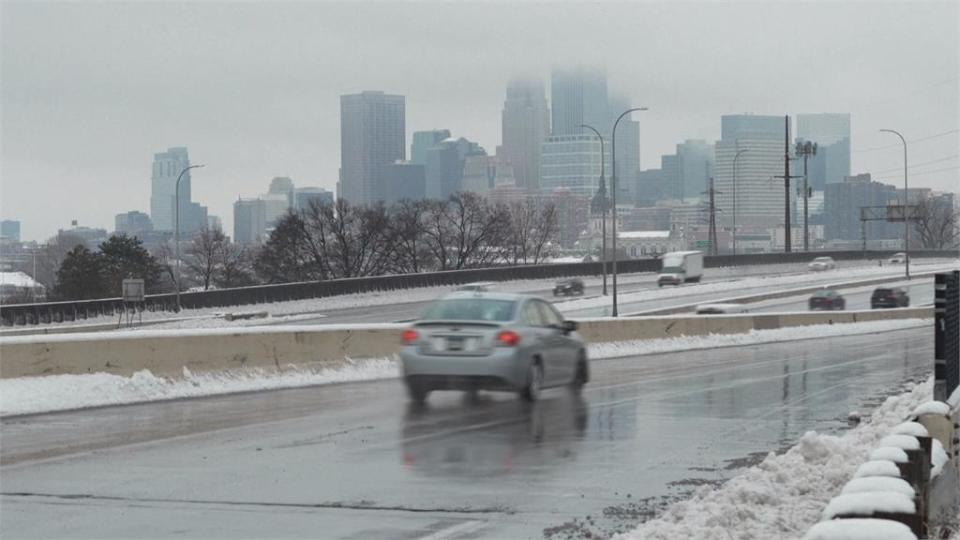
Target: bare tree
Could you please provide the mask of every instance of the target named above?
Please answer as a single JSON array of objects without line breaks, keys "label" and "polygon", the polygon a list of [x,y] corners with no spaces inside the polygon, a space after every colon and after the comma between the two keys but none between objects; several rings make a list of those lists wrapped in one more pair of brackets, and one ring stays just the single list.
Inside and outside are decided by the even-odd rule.
[{"label": "bare tree", "polygon": [[176,283],[175,268],[176,260],[173,248],[168,241],[164,241],[156,245],[150,252],[156,261],[161,271],[161,275],[157,287],[159,291],[166,292],[176,291]]},{"label": "bare tree", "polygon": [[217,253],[217,270],[213,277],[214,284],[221,288],[242,287],[256,284],[253,269],[254,256],[251,249],[239,244],[224,242]]},{"label": "bare tree", "polygon": [[454,194],[444,201],[430,201],[427,207],[424,234],[429,250],[436,258],[441,270],[458,269],[490,265],[502,256],[500,248],[504,243],[509,227],[509,218],[501,207],[488,205],[482,197],[473,193],[465,192]]},{"label": "bare tree", "polygon": [[509,218],[509,227],[507,235],[506,258],[511,264],[536,264],[542,261],[546,256],[546,246],[557,237],[558,231],[557,211],[553,203],[543,203],[533,199],[529,198],[521,202],[514,202],[507,207],[507,214]]},{"label": "bare tree", "polygon": [[957,234],[958,216],[950,198],[941,196],[924,196],[915,201],[914,220],[914,229],[923,247],[929,249],[942,249],[954,247],[958,239]]},{"label": "bare tree", "polygon": [[418,201],[402,200],[391,208],[390,215],[387,225],[394,249],[393,268],[400,273],[415,273],[430,270],[435,266],[435,259],[426,242],[425,235],[425,220],[424,216],[428,213],[430,205],[425,201]]},{"label": "bare tree", "polygon": [[69,252],[79,245],[89,248],[86,242],[80,237],[65,233],[61,233],[48,239],[46,243],[36,253],[36,275],[31,277],[46,287],[48,291],[52,291],[56,284],[57,272]]},{"label": "bare tree", "polygon": [[198,279],[204,290],[208,290],[218,269],[220,255],[226,242],[226,238],[221,228],[204,228],[194,238],[186,250],[187,257],[186,266]]}]

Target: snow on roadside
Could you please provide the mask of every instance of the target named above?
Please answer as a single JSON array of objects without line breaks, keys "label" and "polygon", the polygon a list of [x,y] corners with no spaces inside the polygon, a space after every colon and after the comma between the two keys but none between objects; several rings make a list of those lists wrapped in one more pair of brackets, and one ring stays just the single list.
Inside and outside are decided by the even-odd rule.
[{"label": "snow on roadside", "polygon": [[0,379],[0,416],[34,413],[215,395],[252,391],[257,391],[399,377],[398,364],[391,358],[382,358],[357,361],[347,360],[342,366],[326,368],[299,368],[281,371],[254,368],[220,373],[194,374],[185,369],[183,379],[174,379],[156,376],[147,370],[139,371],[128,377],[104,373]]},{"label": "snow on roadside", "polygon": [[[71,409],[243,392],[399,377],[399,367],[393,358],[368,360],[346,360],[342,366],[324,368],[312,367],[296,367],[281,371],[262,369],[237,370],[223,373],[195,374],[185,371],[182,379],[159,377],[144,369],[130,377],[102,373],[0,379],[0,416],[46,412]],[[772,342],[891,331],[927,326],[930,322],[922,319],[908,319],[753,331],[746,334],[696,336],[593,344],[589,345],[589,356],[593,360],[730,346],[752,345]],[[237,330],[216,329],[212,330],[192,330],[191,334],[228,334]],[[297,327],[273,327],[271,331],[296,331]],[[143,334],[169,334],[173,332],[143,330]],[[400,329],[401,325],[382,324],[372,326]],[[5,342],[31,339],[24,337],[6,338]],[[96,339],[104,334],[89,334],[86,338]],[[64,335],[61,339],[75,339],[77,335]],[[132,339],[137,336],[129,333],[122,336]],[[255,332],[260,330],[250,329],[244,332]]]},{"label": "snow on roadside", "polygon": [[866,460],[871,449],[895,426],[903,421],[915,407],[931,398],[932,378],[922,383],[910,385],[905,393],[890,397],[872,413],[868,421],[841,436],[825,435],[810,431],[803,435],[797,444],[782,455],[770,453],[765,460],[717,488],[704,487],[695,492],[690,499],[676,503],[658,517],[642,524],[631,532],[614,537],[619,540],[663,540],[681,538],[712,540],[782,538],[800,538],[820,519],[824,508],[850,478],[858,466]]}]

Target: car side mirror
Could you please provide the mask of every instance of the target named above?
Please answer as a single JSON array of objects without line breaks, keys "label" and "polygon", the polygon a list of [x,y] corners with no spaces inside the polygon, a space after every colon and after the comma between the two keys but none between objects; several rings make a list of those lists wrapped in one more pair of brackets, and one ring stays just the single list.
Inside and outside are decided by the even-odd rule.
[{"label": "car side mirror", "polygon": [[562,330],[563,328],[564,333],[568,334],[573,332],[577,330],[579,326],[576,321],[569,320],[565,320],[562,325]]}]

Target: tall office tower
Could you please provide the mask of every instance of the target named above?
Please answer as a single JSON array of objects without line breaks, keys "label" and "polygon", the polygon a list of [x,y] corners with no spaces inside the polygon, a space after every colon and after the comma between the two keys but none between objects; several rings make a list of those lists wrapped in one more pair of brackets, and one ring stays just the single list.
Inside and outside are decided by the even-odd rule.
[{"label": "tall office tower", "polygon": [[340,187],[343,198],[354,205],[364,205],[384,200],[386,196],[386,170],[389,165],[405,158],[405,97],[397,95],[390,95],[377,91],[366,91],[359,94],[341,95],[341,168]]},{"label": "tall office tower", "polygon": [[[797,139],[817,143],[817,154],[808,158],[808,183],[817,191],[824,190],[827,184],[844,182],[845,177],[850,175],[851,160],[850,133],[850,113],[823,113],[819,114],[797,114]],[[795,174],[802,174],[802,161],[799,168],[795,167]]]},{"label": "tall office tower", "polygon": [[[155,153],[152,172],[150,211],[150,217],[156,231],[173,231],[175,226],[176,183],[179,175],[190,165],[187,148],[183,147],[172,147],[165,152]],[[179,189],[181,228],[182,233],[184,221],[192,221],[187,215],[191,208],[191,171],[187,170],[181,178]]]},{"label": "tall office tower", "polygon": [[334,196],[333,192],[317,187],[303,187],[295,189],[294,198],[294,207],[297,212],[303,212],[308,210],[313,201],[323,204],[328,204],[332,205],[334,202]]},{"label": "tall office tower", "polygon": [[424,199],[426,195],[426,180],[425,165],[413,163],[408,161],[398,161],[389,166],[387,170],[388,179],[387,184],[387,197],[385,202],[392,204],[404,200],[416,201]]},{"label": "tall office tower", "polygon": [[[715,173],[716,205],[722,225],[729,228],[736,220],[737,230],[767,228],[782,224],[784,213],[784,188],[782,176],[784,169],[784,118],[779,116],[728,115],[721,117],[722,139],[717,142],[715,150]],[[734,161],[736,152],[745,150],[736,161],[736,185],[734,185]]]},{"label": "tall office tower", "polygon": [[267,224],[266,219],[266,203],[261,199],[244,199],[240,198],[234,204],[234,230],[233,241],[242,244],[258,244],[265,240]]},{"label": "tall office tower", "polygon": [[862,240],[865,231],[868,240],[892,239],[899,238],[903,229],[902,224],[875,221],[861,222],[861,207],[883,207],[898,199],[897,187],[872,180],[869,173],[845,177],[843,181],[838,183],[829,183],[826,187],[824,201],[825,239],[830,240],[846,240],[851,241]]},{"label": "tall office tower", "polygon": [[133,210],[128,212],[115,215],[115,233],[131,236],[137,236],[153,230],[153,225],[148,214],[139,211]]},{"label": "tall office tower", "polygon": [[[640,137],[639,120],[632,120],[632,115],[637,113],[632,113],[621,119],[617,127],[616,138],[616,161],[617,175],[618,205],[623,201],[633,204],[638,195],[637,182],[640,166]],[[609,100],[608,125],[606,129],[610,131],[610,137],[607,141],[612,141],[612,132],[613,124],[622,113],[633,107],[628,99],[624,97],[611,97]]]},{"label": "tall office tower", "polygon": [[[553,191],[559,188],[565,188],[575,194],[592,197],[598,190],[602,163],[601,144],[594,134],[549,136],[543,143],[541,152],[540,187],[542,191]],[[610,147],[603,147],[604,152],[609,155]]]},{"label": "tall office tower", "polygon": [[709,189],[709,178],[713,175],[714,163],[714,145],[703,140],[688,140],[676,146],[677,168],[677,181],[675,197],[681,201],[696,200],[707,197],[703,194]]},{"label": "tall office tower", "polygon": [[552,70],[551,81],[551,136],[583,134],[580,124],[591,125],[606,135],[612,126],[608,127],[610,113],[608,100],[606,74],[602,69],[589,68],[557,69]]},{"label": "tall office tower", "polygon": [[291,178],[287,177],[274,177],[271,181],[268,190],[268,194],[273,195],[278,195],[286,197],[288,204],[287,206],[291,209],[294,205],[294,199],[295,187]]},{"label": "tall office tower", "polygon": [[409,160],[411,164],[426,165],[426,154],[429,149],[434,147],[443,141],[451,137],[451,132],[446,129],[433,129],[435,130],[417,131],[413,132],[413,140],[411,146],[411,156]]},{"label": "tall office tower", "polygon": [[502,151],[506,159],[512,164],[515,180],[518,187],[534,190],[539,189],[539,167],[541,146],[550,129],[549,113],[543,83],[537,80],[514,80],[508,83],[502,116]]},{"label": "tall office tower", "polygon": [[10,242],[20,242],[20,233],[21,225],[19,220],[2,220],[0,223],[0,237]]},{"label": "tall office tower", "polygon": [[436,199],[444,199],[462,190],[462,183],[465,160],[469,156],[486,155],[486,151],[478,144],[461,137],[457,139],[449,138],[427,151],[427,159],[425,167],[425,194],[427,198]]}]

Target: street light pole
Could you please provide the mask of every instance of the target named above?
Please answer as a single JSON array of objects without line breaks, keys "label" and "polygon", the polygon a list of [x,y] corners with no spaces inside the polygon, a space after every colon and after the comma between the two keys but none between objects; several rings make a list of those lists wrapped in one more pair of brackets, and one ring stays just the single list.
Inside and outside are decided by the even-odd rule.
[{"label": "street light pole", "polygon": [[737,252],[737,229],[736,225],[737,209],[737,163],[740,156],[744,153],[748,152],[748,149],[744,149],[736,152],[733,162],[733,255],[736,256]]},{"label": "street light pole", "polygon": [[817,143],[812,143],[809,141],[803,141],[796,144],[796,151],[797,155],[802,155],[804,160],[804,172],[803,176],[804,180],[803,194],[804,202],[804,222],[803,226],[804,234],[804,252],[809,251],[808,210],[809,189],[808,184],[808,158],[812,155],[816,155],[817,151]]},{"label": "street light pole", "polygon": [[608,208],[605,181],[605,161],[604,142],[602,136],[597,129],[589,125],[583,124],[578,127],[589,129],[595,133],[600,141],[601,153],[601,172],[597,196],[600,200],[601,224],[602,239],[601,246],[602,272],[602,295],[607,296],[607,244],[606,219]]},{"label": "street light pole", "polygon": [[636,111],[647,111],[647,107],[630,108],[619,115],[614,123],[612,134],[612,178],[611,182],[613,215],[612,228],[612,250],[613,254],[612,267],[612,316],[617,318],[618,314],[617,289],[617,233],[616,229],[617,217],[617,207],[616,203],[617,189],[616,176],[617,178],[616,159],[616,130],[620,120],[625,116]]},{"label": "street light pole", "polygon": [[910,219],[908,208],[909,199],[908,184],[907,151],[907,143],[904,137],[897,131],[890,129],[881,129],[878,131],[892,133],[898,136],[902,141],[904,153],[904,196],[903,211],[905,227],[904,230],[904,241],[905,269],[906,279],[910,279],[909,265],[910,261],[909,254],[909,241]]},{"label": "street light pole", "polygon": [[180,293],[181,291],[180,266],[180,248],[179,203],[179,187],[182,176],[191,169],[205,167],[201,164],[186,167],[179,174],[175,184],[175,251],[176,265],[175,269],[176,301],[176,310],[178,313],[181,309]]}]

